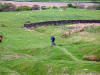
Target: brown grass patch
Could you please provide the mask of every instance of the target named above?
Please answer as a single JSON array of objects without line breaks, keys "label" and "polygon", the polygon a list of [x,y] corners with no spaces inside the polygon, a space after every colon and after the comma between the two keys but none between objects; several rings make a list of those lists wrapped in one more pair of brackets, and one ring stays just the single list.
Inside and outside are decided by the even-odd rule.
[{"label": "brown grass patch", "polygon": [[94,61],[100,61],[100,58],[99,58],[95,56],[83,56],[83,60]]},{"label": "brown grass patch", "polygon": [[10,55],[2,55],[2,58],[0,58],[6,60],[16,58],[21,58],[23,56],[19,54],[12,54]]}]

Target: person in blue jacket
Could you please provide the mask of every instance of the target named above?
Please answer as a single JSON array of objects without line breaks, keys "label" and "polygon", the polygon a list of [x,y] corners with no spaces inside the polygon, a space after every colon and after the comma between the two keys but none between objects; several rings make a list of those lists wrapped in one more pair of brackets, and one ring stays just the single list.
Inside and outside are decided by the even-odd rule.
[{"label": "person in blue jacket", "polygon": [[52,46],[56,46],[55,41],[55,37],[53,36],[51,36],[51,44]]}]

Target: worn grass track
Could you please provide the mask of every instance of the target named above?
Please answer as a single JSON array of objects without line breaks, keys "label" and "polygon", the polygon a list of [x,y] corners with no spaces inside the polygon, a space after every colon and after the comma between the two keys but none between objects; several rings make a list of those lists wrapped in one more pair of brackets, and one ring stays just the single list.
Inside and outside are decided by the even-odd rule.
[{"label": "worn grass track", "polygon": [[70,56],[73,60],[78,61],[80,60],[76,58],[72,53],[68,52],[68,50],[64,48],[57,46],[56,47],[63,51],[66,55]]}]

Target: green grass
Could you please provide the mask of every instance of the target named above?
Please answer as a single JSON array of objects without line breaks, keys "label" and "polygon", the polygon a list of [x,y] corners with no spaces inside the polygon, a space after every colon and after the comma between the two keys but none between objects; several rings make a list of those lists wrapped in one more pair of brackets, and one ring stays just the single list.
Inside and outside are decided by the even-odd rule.
[{"label": "green grass", "polygon": [[[89,10],[73,9],[68,9],[65,11],[54,10],[34,11],[33,10],[31,14],[31,11],[15,12],[0,12],[0,25],[3,27],[0,27],[0,34],[2,34],[4,38],[2,43],[0,43],[0,75],[60,75],[77,73],[78,74],[83,73],[87,73],[100,74],[100,62],[85,61],[83,60],[82,59],[83,56],[94,55],[98,57],[100,57],[100,27],[93,27],[87,28],[82,32],[76,33],[66,38],[61,38],[60,36],[67,31],[69,30],[67,29],[64,30],[62,29],[63,25],[59,26],[42,26],[37,28],[33,30],[30,30],[22,28],[25,23],[39,22],[42,21],[58,20],[71,19],[69,20],[76,19],[92,19],[99,20],[100,18],[99,13],[100,15],[100,11]],[[81,61],[77,61],[73,60],[73,57],[72,57],[67,54],[62,49],[55,47],[51,47],[51,43],[50,39],[51,35],[54,35],[56,38],[56,42],[57,46],[58,46],[65,49],[70,53],[76,58]],[[89,70],[84,70],[84,69],[88,69]],[[18,14],[19,12],[19,15],[15,15]]]},{"label": "green grass", "polygon": [[[0,30],[0,34],[4,35],[4,38],[2,43],[0,43],[0,75],[39,75],[58,75],[69,74],[78,73],[76,74],[85,73],[92,73],[96,74],[100,73],[100,62],[85,61],[81,58],[85,55],[94,55],[100,57],[100,33],[99,31],[100,27],[85,29],[85,31],[77,33],[74,34],[64,39],[60,38],[61,34],[67,31],[68,30],[62,30],[62,26],[43,26],[38,28],[37,28],[32,31],[26,30],[28,29],[18,28],[2,27]],[[55,47],[51,47],[50,37],[51,35],[55,35],[56,39],[56,43],[58,47],[64,48],[68,51],[74,56],[78,59],[81,61],[76,61],[71,58],[70,56],[65,53],[60,49]],[[20,57],[15,58],[16,54],[20,56]],[[85,69],[89,69],[87,71],[83,70]],[[96,32],[93,31],[97,30],[96,31]]]},{"label": "green grass", "polygon": [[100,18],[100,10],[94,10],[96,11],[92,10],[80,9],[74,9],[68,8],[64,11],[59,11],[62,9],[52,10],[54,9],[48,10],[34,11],[29,11],[15,12],[0,12],[0,25],[10,27],[23,27],[24,24],[28,23],[41,22],[45,21],[60,20],[78,20],[76,19],[80,20],[78,19],[83,20],[94,20],[92,19],[97,20],[99,20]]}]

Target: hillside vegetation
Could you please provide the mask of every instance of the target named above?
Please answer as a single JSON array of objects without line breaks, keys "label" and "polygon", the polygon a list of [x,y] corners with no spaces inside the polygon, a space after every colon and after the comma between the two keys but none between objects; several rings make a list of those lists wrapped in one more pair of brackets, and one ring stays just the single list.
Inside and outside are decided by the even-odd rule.
[{"label": "hillside vegetation", "polygon": [[[99,20],[100,18],[100,11],[98,10],[96,11],[92,10],[72,9],[68,9],[64,11],[56,10],[50,10],[32,11],[12,12],[0,12],[0,35],[3,35],[3,40],[1,44],[0,42],[0,75],[66,75],[77,74],[75,75],[82,74],[87,74],[92,73],[92,75],[99,74],[100,74],[100,62],[83,60],[83,56],[95,56],[98,58],[100,58],[100,27],[93,27],[85,28],[84,31],[76,33],[73,34],[65,38],[63,38],[59,37],[67,31],[69,31],[69,29],[62,29],[68,25],[54,26],[43,26],[35,28],[32,30],[27,29],[23,28],[23,27],[25,23],[29,23],[36,22],[53,20],[76,19],[88,19],[93,20],[91,19]],[[51,46],[51,42],[50,38],[53,34],[56,38],[56,45],[58,46],[53,47]]]},{"label": "hillside vegetation", "polygon": [[[83,56],[94,55],[98,57],[100,57],[100,27],[86,29],[86,30],[82,32],[76,33],[66,38],[60,38],[60,37],[63,33],[67,31],[68,30],[62,30],[62,26],[43,26],[38,28],[37,28],[34,30],[29,30],[21,28],[16,28],[2,27],[0,30],[0,35],[1,33],[4,37],[3,41],[4,42],[0,43],[0,75],[50,75],[48,74],[56,75],[60,75],[78,73],[76,74],[86,73],[99,74],[100,72],[100,62],[86,61],[85,62],[82,58]],[[56,43],[58,47],[51,47],[50,38],[51,35],[55,35],[56,39]],[[78,60],[73,60],[76,59]],[[64,51],[65,49],[65,53]],[[68,55],[69,54],[71,55]],[[88,70],[85,70],[86,69]]]}]

